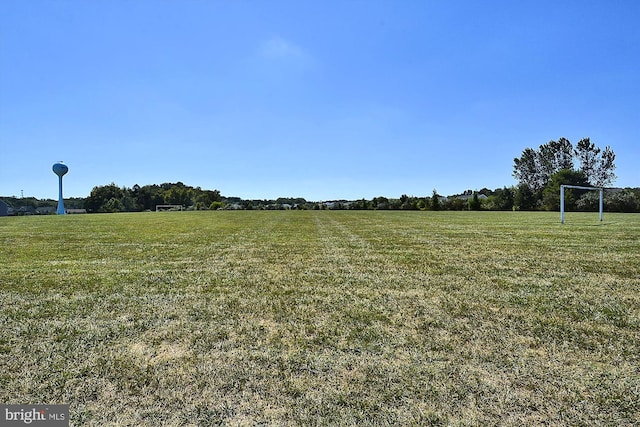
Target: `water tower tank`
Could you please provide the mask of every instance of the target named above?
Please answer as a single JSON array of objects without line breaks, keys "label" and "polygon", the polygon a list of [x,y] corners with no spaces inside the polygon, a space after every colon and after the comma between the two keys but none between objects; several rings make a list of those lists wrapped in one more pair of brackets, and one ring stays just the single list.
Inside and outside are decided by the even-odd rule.
[{"label": "water tower tank", "polygon": [[65,164],[61,163],[55,163],[52,168],[54,173],[60,177],[64,175],[68,172],[68,168]]}]

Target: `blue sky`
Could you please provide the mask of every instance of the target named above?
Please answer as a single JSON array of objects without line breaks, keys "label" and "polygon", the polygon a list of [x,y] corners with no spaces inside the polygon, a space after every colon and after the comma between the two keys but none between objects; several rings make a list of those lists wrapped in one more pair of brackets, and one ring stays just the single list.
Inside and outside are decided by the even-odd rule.
[{"label": "blue sky", "polygon": [[617,186],[640,186],[640,2],[635,0],[515,1],[344,0],[336,1],[94,0],[1,0],[0,15],[0,194],[57,199],[57,179],[50,167],[61,159],[70,167],[65,179],[65,197],[87,197],[94,186],[112,183],[128,186],[181,181],[188,185],[220,190],[223,195],[247,198],[303,197],[309,200],[348,199],[430,195],[433,189],[444,195],[475,189],[515,185],[512,160],[524,150],[564,136],[574,143],[587,136],[600,147],[611,146],[617,156]]}]

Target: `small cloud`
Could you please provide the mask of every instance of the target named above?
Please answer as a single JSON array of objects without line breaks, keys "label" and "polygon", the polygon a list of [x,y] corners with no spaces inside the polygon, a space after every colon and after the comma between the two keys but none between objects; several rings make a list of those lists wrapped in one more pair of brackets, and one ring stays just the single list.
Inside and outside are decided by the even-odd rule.
[{"label": "small cloud", "polygon": [[280,37],[273,37],[263,42],[260,52],[262,56],[271,59],[289,58],[306,59],[309,57],[300,47],[293,43]]}]

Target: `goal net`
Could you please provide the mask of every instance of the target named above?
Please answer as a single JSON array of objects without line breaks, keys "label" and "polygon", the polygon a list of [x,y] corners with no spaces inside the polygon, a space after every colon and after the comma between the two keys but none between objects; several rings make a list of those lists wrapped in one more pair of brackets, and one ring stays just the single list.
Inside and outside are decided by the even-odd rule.
[{"label": "goal net", "polygon": [[184,206],[180,205],[172,205],[166,204],[168,205],[156,205],[156,212],[171,211],[182,211]]},{"label": "goal net", "polygon": [[603,198],[604,188],[593,187],[589,187],[570,185],[560,185],[560,211],[561,223],[565,224],[564,223],[565,219],[565,188],[569,188],[585,190],[599,191],[599,220],[602,221],[603,219]]}]

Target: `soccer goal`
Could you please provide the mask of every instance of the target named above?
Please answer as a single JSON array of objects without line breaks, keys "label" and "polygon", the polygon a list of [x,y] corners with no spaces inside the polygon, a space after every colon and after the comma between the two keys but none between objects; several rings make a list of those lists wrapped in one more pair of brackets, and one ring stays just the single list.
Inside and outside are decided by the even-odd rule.
[{"label": "soccer goal", "polygon": [[181,211],[183,210],[183,206],[181,205],[156,205],[156,212],[175,211]]},{"label": "soccer goal", "polygon": [[561,223],[565,224],[564,223],[565,211],[565,205],[564,207],[565,199],[565,188],[569,188],[587,190],[595,190],[599,191],[599,218],[601,222],[603,219],[603,198],[604,188],[592,187],[577,186],[571,185],[560,185],[560,211]]}]

